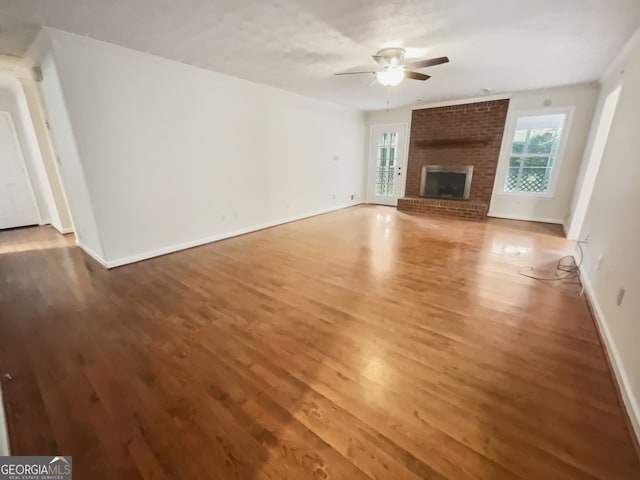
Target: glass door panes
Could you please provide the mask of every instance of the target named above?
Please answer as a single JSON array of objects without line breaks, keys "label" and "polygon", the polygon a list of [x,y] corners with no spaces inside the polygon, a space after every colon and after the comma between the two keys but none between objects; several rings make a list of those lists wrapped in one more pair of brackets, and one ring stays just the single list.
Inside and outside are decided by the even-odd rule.
[{"label": "glass door panes", "polygon": [[395,172],[397,157],[398,136],[397,132],[389,132],[378,134],[377,149],[376,188],[376,195],[383,196],[394,196],[394,190]]},{"label": "glass door panes", "polygon": [[565,120],[566,114],[522,116],[517,119],[504,189],[507,192],[547,193],[549,189],[549,181],[556,158]]}]

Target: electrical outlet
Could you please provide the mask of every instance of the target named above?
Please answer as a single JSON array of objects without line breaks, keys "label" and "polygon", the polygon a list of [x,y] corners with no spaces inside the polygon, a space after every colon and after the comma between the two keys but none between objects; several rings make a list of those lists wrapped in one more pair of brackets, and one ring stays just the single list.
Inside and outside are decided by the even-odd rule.
[{"label": "electrical outlet", "polygon": [[620,288],[618,292],[618,293],[616,301],[617,306],[621,306],[626,291],[624,288]]},{"label": "electrical outlet", "polygon": [[336,198],[336,194],[333,194],[332,197],[333,200],[337,199]]},{"label": "electrical outlet", "polygon": [[601,255],[600,255],[597,260],[596,266],[596,270],[599,270],[601,266],[603,260],[603,256]]}]

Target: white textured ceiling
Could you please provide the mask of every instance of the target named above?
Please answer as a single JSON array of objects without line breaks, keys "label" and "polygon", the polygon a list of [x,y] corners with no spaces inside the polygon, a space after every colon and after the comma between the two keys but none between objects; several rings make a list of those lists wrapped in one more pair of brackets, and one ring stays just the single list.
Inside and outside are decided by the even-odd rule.
[{"label": "white textured ceiling", "polygon": [[[430,101],[483,95],[482,88],[491,88],[494,93],[570,84],[596,80],[640,24],[640,0],[216,0],[0,0],[0,53],[23,56],[40,25],[46,25],[348,106],[365,110],[384,109],[389,92],[391,107],[413,103],[419,98]],[[405,81],[398,87],[367,86],[372,78],[368,75],[333,77],[334,72],[367,69],[376,66],[371,57],[379,48],[398,45],[409,49],[412,57],[449,56],[452,63],[423,70],[433,76],[428,82]]]}]

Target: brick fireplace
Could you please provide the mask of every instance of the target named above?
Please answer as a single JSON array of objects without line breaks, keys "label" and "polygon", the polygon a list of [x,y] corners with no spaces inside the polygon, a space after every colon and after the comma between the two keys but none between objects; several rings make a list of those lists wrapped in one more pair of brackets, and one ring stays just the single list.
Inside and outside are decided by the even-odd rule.
[{"label": "brick fireplace", "polygon": [[[398,200],[398,210],[408,212],[478,219],[486,218],[492,193],[509,101],[509,99],[414,110],[412,116],[407,167],[405,197]],[[421,182],[424,165],[460,167],[473,166],[473,174],[468,199],[426,198],[420,195]]]}]

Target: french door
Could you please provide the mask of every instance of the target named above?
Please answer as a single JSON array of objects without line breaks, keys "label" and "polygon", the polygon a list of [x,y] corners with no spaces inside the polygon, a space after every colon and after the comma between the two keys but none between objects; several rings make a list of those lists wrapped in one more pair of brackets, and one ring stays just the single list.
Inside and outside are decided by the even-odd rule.
[{"label": "french door", "polygon": [[373,203],[396,206],[398,198],[402,196],[404,158],[406,124],[394,124],[390,125],[372,126],[370,138],[369,189],[369,202]]}]

